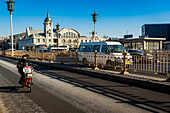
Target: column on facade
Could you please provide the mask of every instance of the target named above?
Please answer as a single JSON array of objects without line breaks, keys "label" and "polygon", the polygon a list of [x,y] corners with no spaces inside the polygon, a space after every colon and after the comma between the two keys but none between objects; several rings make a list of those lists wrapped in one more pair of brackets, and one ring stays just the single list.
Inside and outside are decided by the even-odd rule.
[{"label": "column on facade", "polygon": [[159,41],[159,50],[162,50],[162,41]]},{"label": "column on facade", "polygon": [[143,41],[143,50],[146,50],[146,41]]},{"label": "column on facade", "polygon": [[132,42],[130,42],[130,49],[132,49]]}]

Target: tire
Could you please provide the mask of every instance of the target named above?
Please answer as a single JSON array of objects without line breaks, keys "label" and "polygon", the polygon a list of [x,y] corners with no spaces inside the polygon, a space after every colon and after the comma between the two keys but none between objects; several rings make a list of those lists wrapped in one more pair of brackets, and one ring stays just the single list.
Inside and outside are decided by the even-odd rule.
[{"label": "tire", "polygon": [[30,84],[29,82],[27,87],[29,88],[27,88],[29,93],[30,91],[31,93],[31,82]]}]

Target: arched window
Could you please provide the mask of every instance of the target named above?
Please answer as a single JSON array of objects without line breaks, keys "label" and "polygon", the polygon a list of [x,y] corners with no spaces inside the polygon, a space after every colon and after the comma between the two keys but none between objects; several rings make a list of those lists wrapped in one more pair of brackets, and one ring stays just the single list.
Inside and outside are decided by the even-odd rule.
[{"label": "arched window", "polygon": [[63,38],[62,43],[65,43],[65,39],[64,40]]},{"label": "arched window", "polygon": [[70,43],[73,41],[69,40],[69,44]]},{"label": "arched window", "polygon": [[40,39],[38,39],[37,42],[40,43]]},{"label": "arched window", "polygon": [[66,38],[66,34],[64,32],[64,38]]},{"label": "arched window", "polygon": [[66,32],[62,34],[61,37],[62,38],[78,38],[78,36],[73,32]]},{"label": "arched window", "polygon": [[74,43],[77,43],[77,40],[74,40]]}]

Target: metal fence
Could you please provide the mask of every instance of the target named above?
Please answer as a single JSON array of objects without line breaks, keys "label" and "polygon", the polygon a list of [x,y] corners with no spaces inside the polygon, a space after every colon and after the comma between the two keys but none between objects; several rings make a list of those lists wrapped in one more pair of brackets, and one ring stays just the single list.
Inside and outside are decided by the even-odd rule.
[{"label": "metal fence", "polygon": [[[115,56],[108,54],[103,54],[95,52],[92,54],[88,54],[85,52],[84,51],[82,55],[83,59],[80,63],[80,61],[78,61],[78,57],[77,52],[60,51],[56,52],[50,52],[46,53],[42,51],[41,54],[39,51],[39,53],[31,51],[15,51],[14,53],[14,57],[20,57],[27,54],[31,59],[38,60],[53,62],[67,63],[75,64],[75,65],[79,64],[83,64],[87,66],[91,66],[95,68],[93,69],[104,68],[109,68],[113,70],[118,70],[124,72],[129,71],[127,72],[132,72],[149,73],[157,75],[159,74],[163,75],[170,76],[170,51],[154,51],[144,52],[146,53],[142,56],[136,55],[128,55],[125,53],[121,54],[123,55]],[[11,51],[8,51],[4,52],[0,51],[0,55],[12,56],[11,55]],[[103,59],[108,59],[104,61]],[[100,62],[103,61],[105,62]]]}]

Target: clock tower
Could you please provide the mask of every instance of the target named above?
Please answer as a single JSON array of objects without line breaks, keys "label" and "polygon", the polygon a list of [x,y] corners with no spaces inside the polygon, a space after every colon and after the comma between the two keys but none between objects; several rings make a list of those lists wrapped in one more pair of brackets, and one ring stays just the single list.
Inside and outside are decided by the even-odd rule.
[{"label": "clock tower", "polygon": [[53,25],[52,20],[49,16],[49,12],[48,11],[47,16],[45,19],[43,25],[44,23],[44,33],[46,38],[45,41],[47,47],[51,45],[53,45]]}]

